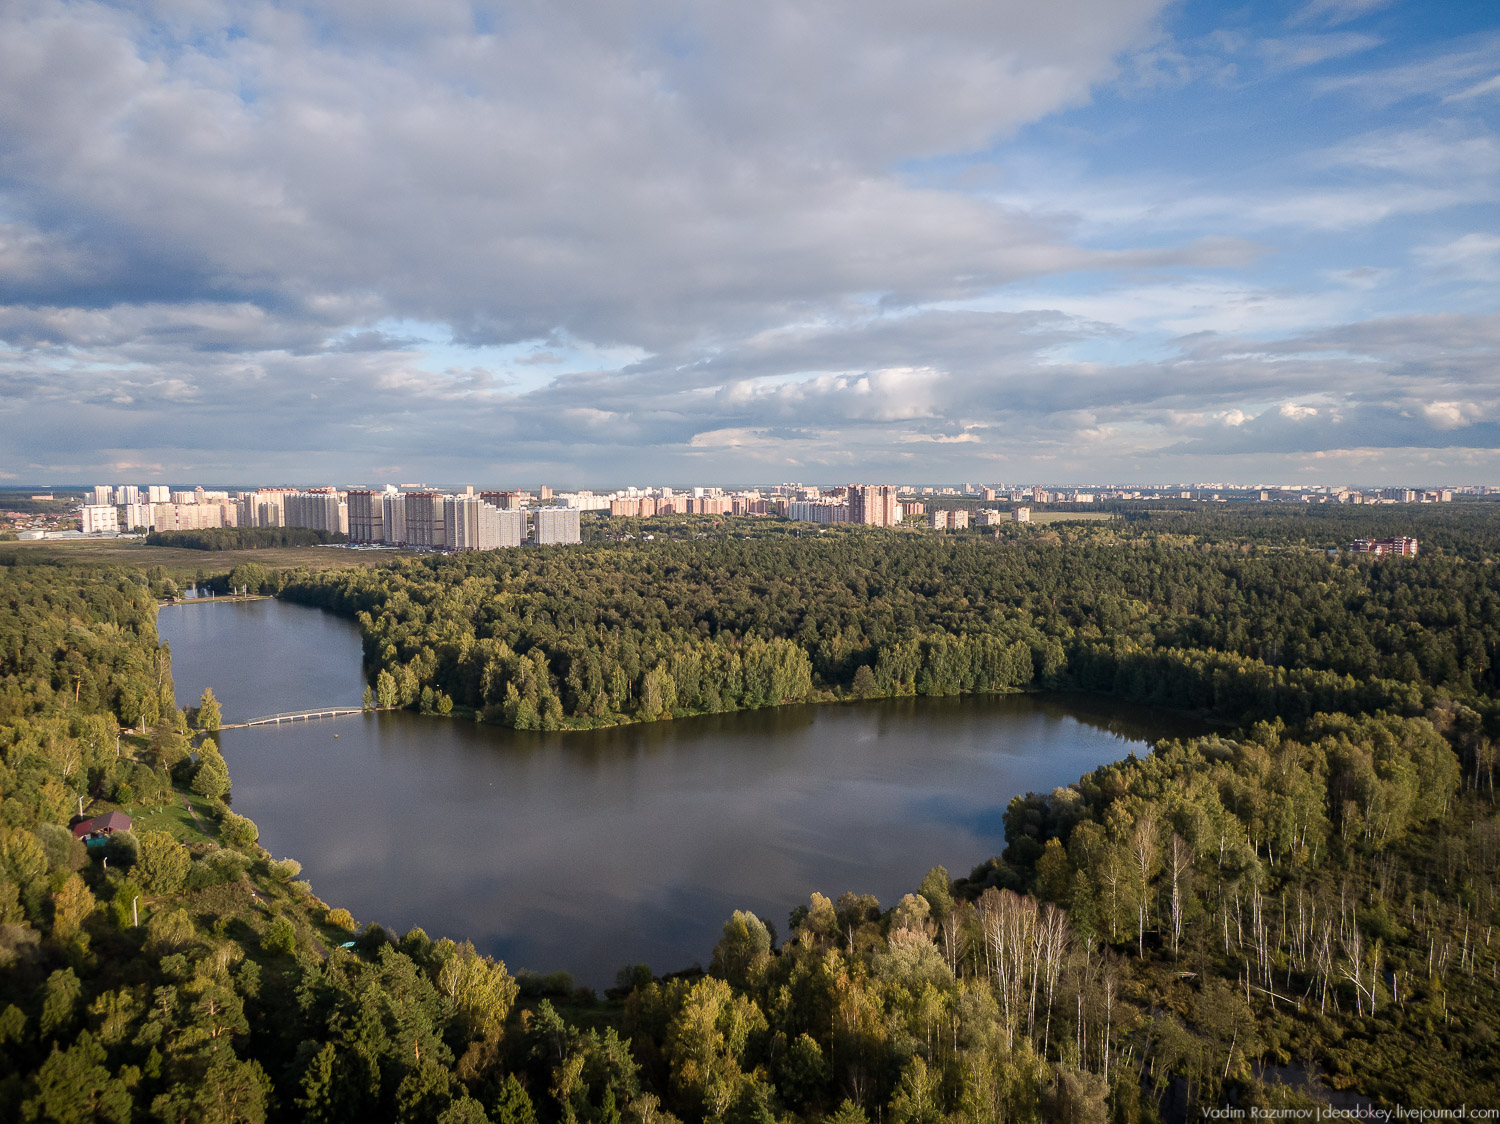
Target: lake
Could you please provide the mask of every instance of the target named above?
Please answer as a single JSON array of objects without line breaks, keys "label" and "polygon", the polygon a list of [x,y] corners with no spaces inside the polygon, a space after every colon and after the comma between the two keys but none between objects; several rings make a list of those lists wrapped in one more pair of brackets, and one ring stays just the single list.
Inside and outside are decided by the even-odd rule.
[{"label": "lake", "polygon": [[[869,892],[890,906],[939,863],[958,876],[1004,848],[1002,814],[1013,795],[1065,785],[1099,765],[1148,748],[1151,739],[1200,733],[1198,725],[1153,711],[1080,696],[988,695],[777,708],[583,732],[534,734],[400,711],[224,731],[220,741],[233,777],[233,808],[259,824],[262,844],[279,857],[295,857],[321,899],[399,932],[418,925],[432,936],[468,940],[516,970],[569,971],[581,985],[608,987],[620,967],[644,961],[658,973],[708,963],[723,924],[735,908],[752,910],[786,936],[788,913],[813,893]],[[212,685],[228,722],[318,706],[359,705],[365,687],[355,624],[308,607],[266,601],[183,604],[160,610],[157,630],[171,648],[179,704],[192,705]]]}]

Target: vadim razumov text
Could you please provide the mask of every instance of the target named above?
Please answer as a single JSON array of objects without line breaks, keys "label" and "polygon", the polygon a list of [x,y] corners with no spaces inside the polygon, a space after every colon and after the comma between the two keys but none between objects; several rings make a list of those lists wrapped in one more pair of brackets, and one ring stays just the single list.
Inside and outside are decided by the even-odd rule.
[{"label": "vadim razumov text", "polygon": [[1455,1108],[1416,1108],[1397,1105],[1388,1109],[1369,1106],[1349,1109],[1327,1106],[1300,1108],[1223,1107],[1202,1109],[1202,1116],[1209,1120],[1346,1121],[1367,1121],[1500,1120],[1500,1108],[1460,1106]]}]

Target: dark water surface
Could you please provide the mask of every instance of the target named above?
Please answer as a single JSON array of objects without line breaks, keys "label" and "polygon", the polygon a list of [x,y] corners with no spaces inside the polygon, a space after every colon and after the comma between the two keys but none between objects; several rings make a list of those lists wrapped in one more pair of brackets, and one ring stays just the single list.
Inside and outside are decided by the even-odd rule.
[{"label": "dark water surface", "polygon": [[[977,696],[781,708],[568,734],[525,733],[402,712],[222,732],[222,746],[233,776],[233,807],[256,821],[267,849],[299,860],[320,898],[399,931],[419,925],[431,935],[467,939],[518,969],[569,970],[584,985],[607,986],[620,966],[644,961],[660,972],[707,962],[722,925],[734,909],[750,909],[786,932],[786,915],[815,889],[833,897],[852,889],[892,904],[937,863],[961,874],[1004,847],[1002,815],[1011,796],[1068,783],[1098,765],[1147,748],[1146,740],[1199,732],[1168,716],[1078,697]],[[195,702],[204,685],[213,685],[228,721],[322,705],[358,705],[363,691],[360,640],[353,624],[306,607],[265,601],[163,608],[157,629],[171,647],[179,702]]]}]

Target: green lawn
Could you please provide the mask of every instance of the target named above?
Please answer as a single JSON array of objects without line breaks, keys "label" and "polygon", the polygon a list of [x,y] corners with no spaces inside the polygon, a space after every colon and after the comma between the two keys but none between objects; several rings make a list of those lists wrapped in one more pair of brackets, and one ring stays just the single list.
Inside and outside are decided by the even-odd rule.
[{"label": "green lawn", "polygon": [[138,833],[151,830],[166,831],[179,841],[189,844],[206,840],[216,842],[217,815],[206,801],[189,793],[188,798],[207,830],[199,829],[182,803],[183,793],[176,790],[173,804],[160,808],[128,806],[123,809],[132,819],[132,830]]}]

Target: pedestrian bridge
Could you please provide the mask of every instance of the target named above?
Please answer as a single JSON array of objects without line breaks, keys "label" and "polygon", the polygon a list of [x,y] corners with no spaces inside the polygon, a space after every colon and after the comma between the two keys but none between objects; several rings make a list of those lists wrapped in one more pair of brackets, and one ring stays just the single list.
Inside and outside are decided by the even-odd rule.
[{"label": "pedestrian bridge", "polygon": [[363,713],[364,707],[328,707],[315,709],[266,715],[238,723],[223,723],[220,729],[241,728],[307,720],[336,717]]}]

